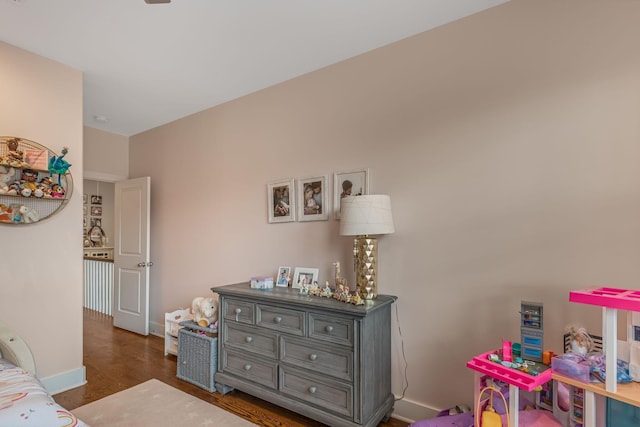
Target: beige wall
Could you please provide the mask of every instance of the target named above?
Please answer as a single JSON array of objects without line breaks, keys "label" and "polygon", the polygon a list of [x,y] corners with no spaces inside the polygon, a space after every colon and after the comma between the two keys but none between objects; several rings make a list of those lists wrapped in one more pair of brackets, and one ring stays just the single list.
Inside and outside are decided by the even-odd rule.
[{"label": "beige wall", "polygon": [[192,297],[207,294],[209,287],[248,279],[251,275],[274,274],[279,265],[320,267],[322,281],[330,277],[333,260],[351,266],[350,239],[339,237],[337,221],[267,224],[266,183],[282,178],[301,178],[365,166],[371,169],[371,191],[391,195],[397,233],[380,239],[380,292],[397,295],[399,326],[394,319],[393,390],[399,396],[403,388],[403,365],[398,327],[402,328],[409,381],[406,400],[438,409],[472,401],[472,374],[464,365],[473,355],[498,347],[502,338],[519,341],[519,307],[522,300],[544,302],[546,346],[560,352],[562,328],[574,321],[599,329],[600,310],[568,304],[568,291],[582,287],[610,285],[634,289],[640,281],[640,167],[640,57],[638,53],[640,3],[627,1],[513,1],[485,12],[132,137],[130,176],[152,176],[152,235],[151,316],[159,322],[164,311],[188,305]]},{"label": "beige wall", "polygon": [[129,161],[129,138],[127,137],[85,126],[84,129],[84,166],[85,178],[110,182],[126,179],[128,175]]},{"label": "beige wall", "polygon": [[0,319],[11,327],[27,341],[35,356],[38,374],[41,378],[62,377],[59,381],[54,379],[46,383],[50,389],[68,386],[80,376],[84,381],[84,371],[82,365],[82,247],[80,240],[82,229],[82,172],[83,168],[82,121],[82,75],[79,71],[0,42],[0,90],[4,100],[0,105],[0,125],[3,135],[17,136],[36,141],[59,154],[64,146],[70,147],[66,158],[72,165],[70,169],[75,187],[71,200],[65,208],[54,216],[33,225],[23,226],[0,225],[2,246],[0,292]]}]

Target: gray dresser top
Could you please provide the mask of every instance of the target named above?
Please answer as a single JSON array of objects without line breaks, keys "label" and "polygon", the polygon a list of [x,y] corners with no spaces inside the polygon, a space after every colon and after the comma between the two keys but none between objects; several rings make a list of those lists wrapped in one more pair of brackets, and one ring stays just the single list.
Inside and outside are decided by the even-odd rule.
[{"label": "gray dresser top", "polygon": [[257,289],[251,288],[249,282],[245,282],[212,288],[210,289],[219,295],[253,299],[257,302],[268,302],[276,304],[280,304],[302,306],[312,309],[314,308],[323,310],[364,317],[369,313],[394,302],[398,298],[388,295],[380,295],[374,300],[363,305],[356,305],[339,301],[332,298],[300,294],[298,289],[280,287],[276,287],[269,289]]}]

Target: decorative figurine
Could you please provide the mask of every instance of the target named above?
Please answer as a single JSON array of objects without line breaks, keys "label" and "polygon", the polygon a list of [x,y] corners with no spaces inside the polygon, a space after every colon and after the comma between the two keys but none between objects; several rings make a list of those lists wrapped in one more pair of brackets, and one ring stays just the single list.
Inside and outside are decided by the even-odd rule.
[{"label": "decorative figurine", "polygon": [[352,297],[350,302],[355,305],[362,305],[366,302],[365,301],[360,295],[357,291],[356,292]]},{"label": "decorative figurine", "polygon": [[58,185],[62,186],[61,185],[61,175],[64,175],[67,171],[71,164],[64,160],[64,156],[68,153],[68,147],[63,147],[61,156],[53,156],[49,159],[48,168],[51,176],[54,174],[58,174]]},{"label": "decorative figurine", "polygon": [[329,286],[329,282],[327,281],[325,282],[325,286],[321,291],[320,296],[325,297],[330,297],[332,296],[332,292],[330,287]]},{"label": "decorative figurine", "polygon": [[314,281],[309,287],[309,293],[310,295],[319,296],[320,294],[320,289],[317,283],[317,281]]},{"label": "decorative figurine", "polygon": [[335,266],[335,283],[336,289],[341,285],[346,288],[347,287],[347,283],[346,279],[340,277],[340,273],[341,271],[340,266],[340,262],[336,261],[333,265]]}]

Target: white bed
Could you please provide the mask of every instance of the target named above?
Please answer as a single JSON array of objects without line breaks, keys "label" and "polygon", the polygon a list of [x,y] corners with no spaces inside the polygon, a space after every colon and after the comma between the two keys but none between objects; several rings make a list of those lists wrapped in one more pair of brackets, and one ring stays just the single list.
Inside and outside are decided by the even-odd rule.
[{"label": "white bed", "polygon": [[56,403],[37,378],[34,358],[27,344],[5,324],[0,321],[0,427],[18,427],[27,426],[42,427],[79,427],[88,425],[77,419],[71,412]]}]

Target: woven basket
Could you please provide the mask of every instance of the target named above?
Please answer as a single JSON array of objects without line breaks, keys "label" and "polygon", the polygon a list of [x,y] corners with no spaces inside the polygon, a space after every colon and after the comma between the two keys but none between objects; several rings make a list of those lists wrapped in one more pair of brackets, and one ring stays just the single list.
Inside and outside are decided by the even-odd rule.
[{"label": "woven basket", "polygon": [[[210,392],[216,391],[214,378],[217,370],[217,349],[218,337],[203,335],[207,331],[196,331],[190,330],[191,326],[183,325],[178,334],[177,377],[200,387]],[[211,330],[210,328],[203,328],[194,324],[197,328]]]}]

